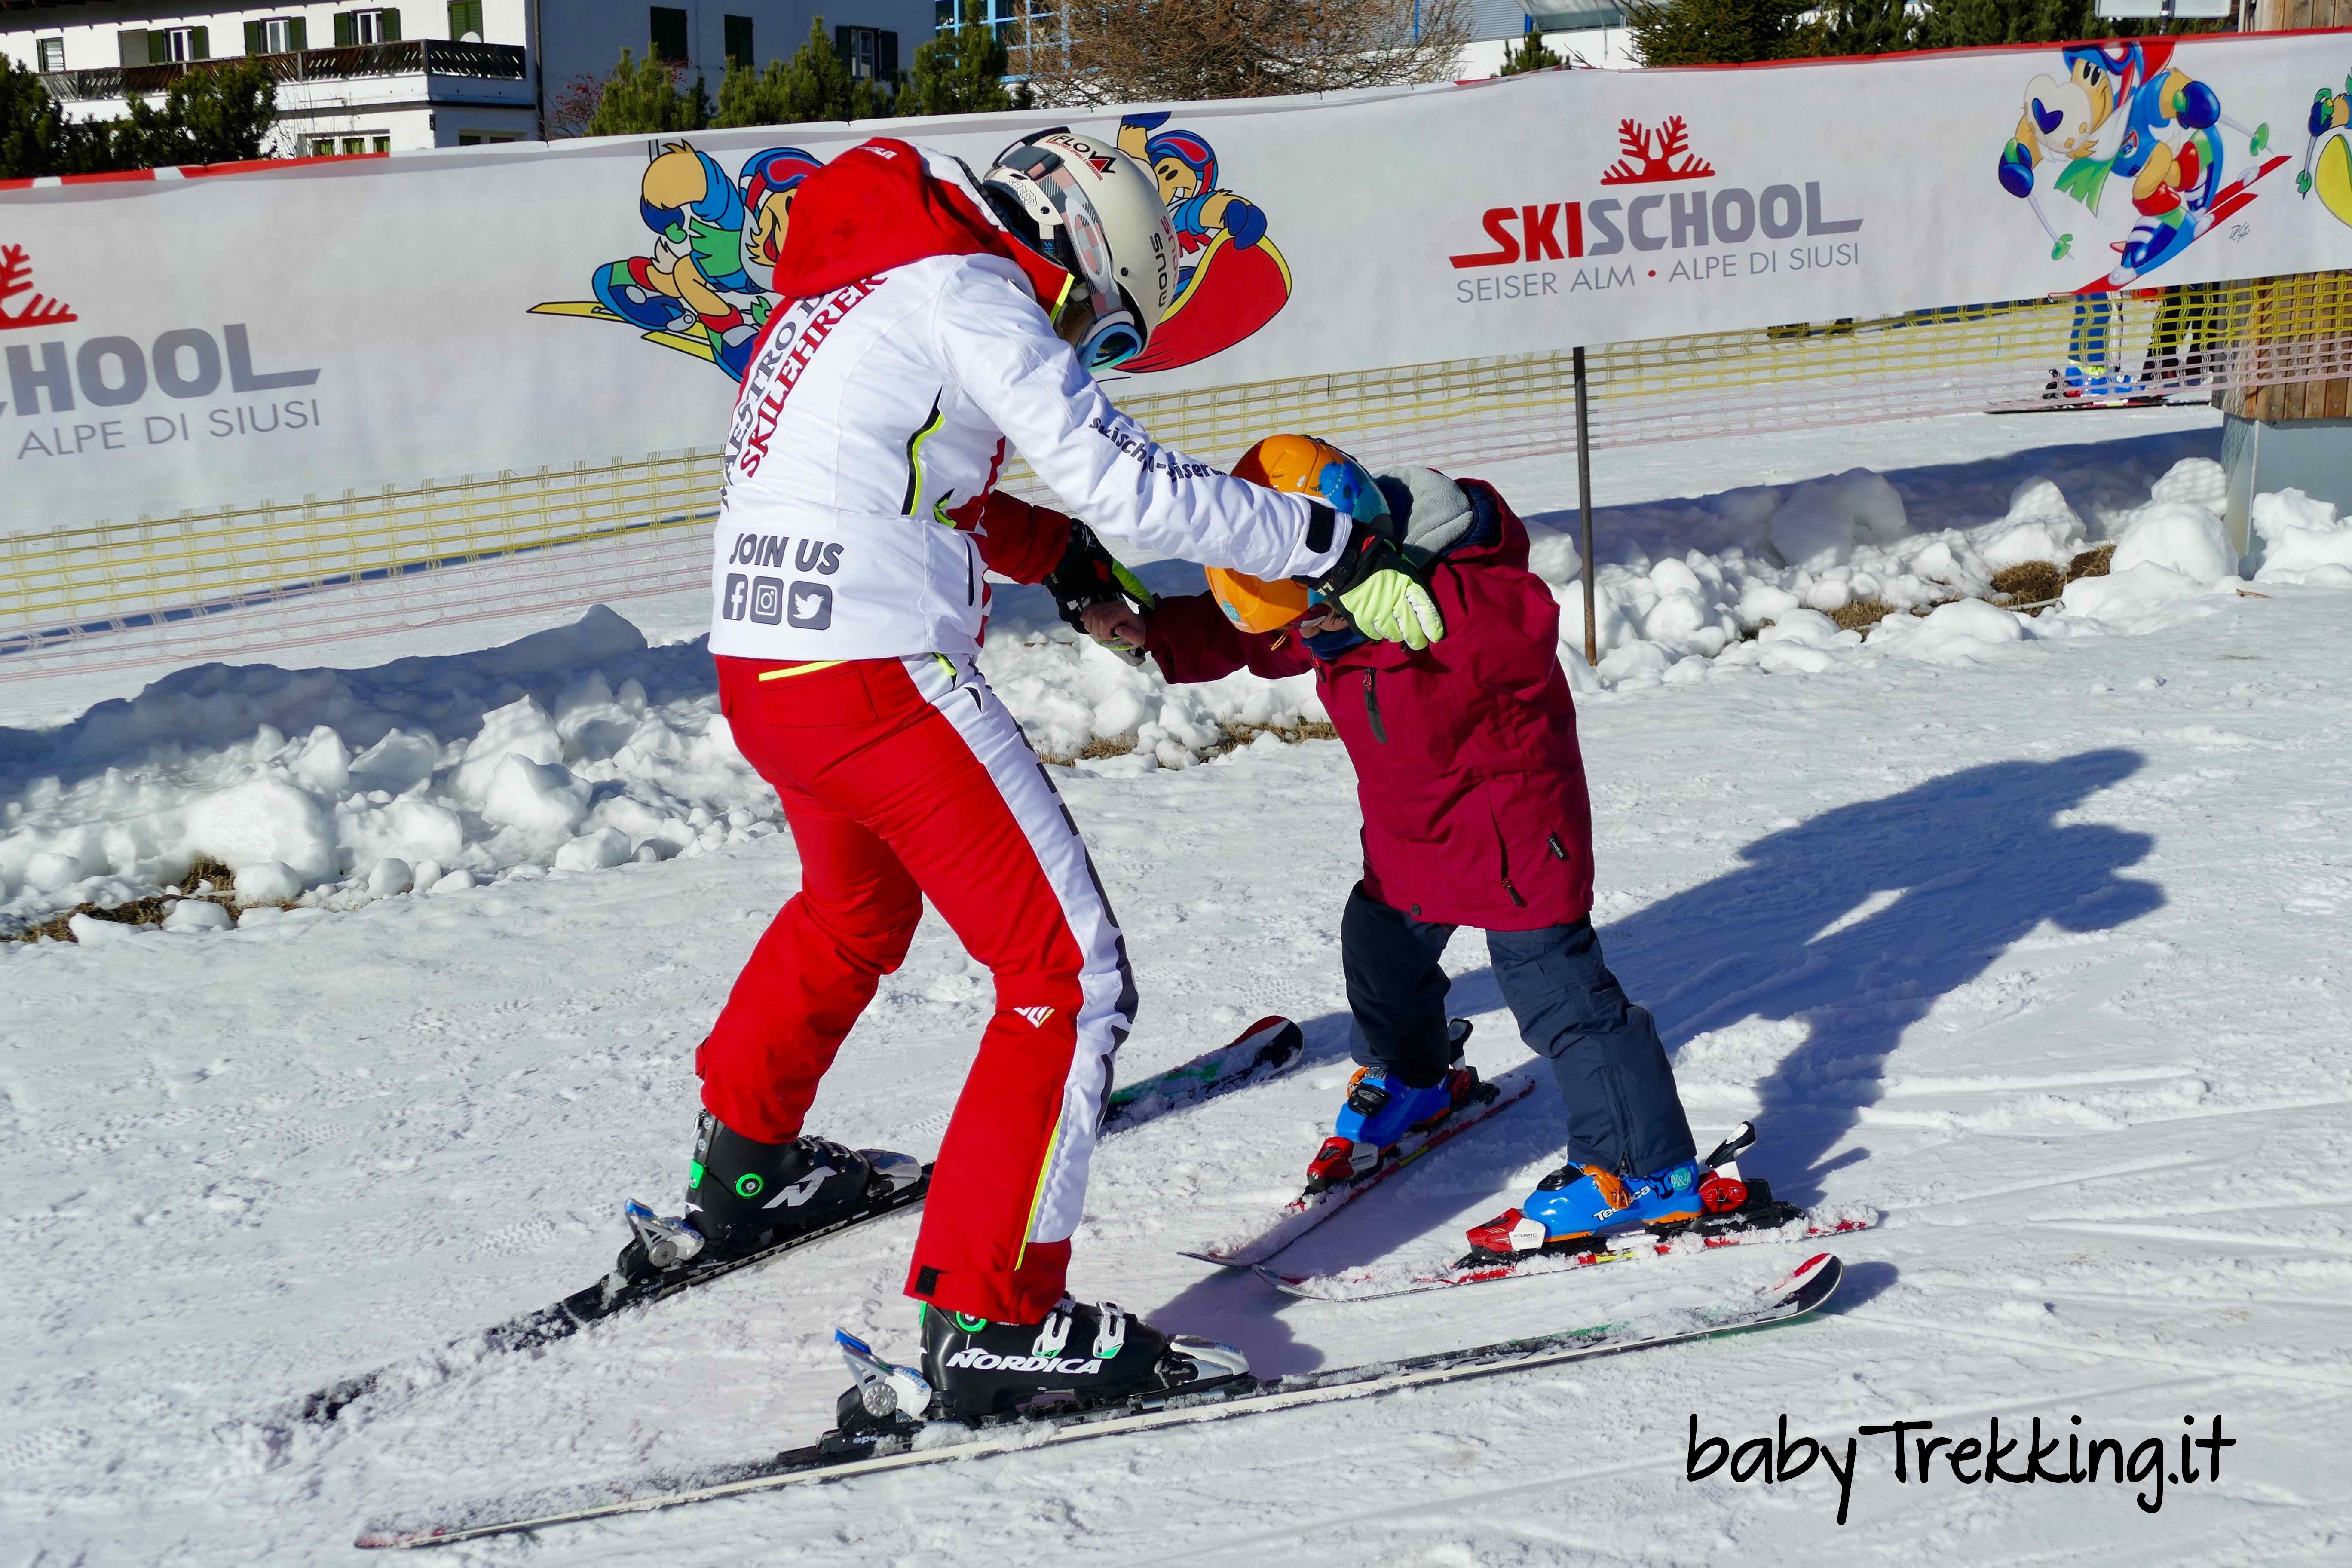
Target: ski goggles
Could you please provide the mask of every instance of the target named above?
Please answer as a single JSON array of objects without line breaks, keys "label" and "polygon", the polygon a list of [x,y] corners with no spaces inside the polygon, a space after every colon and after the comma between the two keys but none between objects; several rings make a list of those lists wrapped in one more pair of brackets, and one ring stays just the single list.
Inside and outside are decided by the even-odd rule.
[{"label": "ski goggles", "polygon": [[1061,156],[1050,149],[1032,144],[1007,150],[1000,164],[1025,178],[1043,195],[1061,220],[1055,242],[1055,260],[1086,289],[1095,320],[1086,338],[1076,346],[1079,358],[1090,372],[1112,368],[1143,351],[1149,333],[1114,280],[1112,251],[1089,199],[1068,174]]}]

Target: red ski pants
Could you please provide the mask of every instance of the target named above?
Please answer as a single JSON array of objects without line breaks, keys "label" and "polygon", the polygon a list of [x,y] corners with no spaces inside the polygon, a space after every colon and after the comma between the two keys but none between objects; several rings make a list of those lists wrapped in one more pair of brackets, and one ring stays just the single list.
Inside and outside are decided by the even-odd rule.
[{"label": "red ski pants", "polygon": [[720,700],[740,751],[778,792],[803,863],[803,886],[763,934],[696,1060],[706,1107],[730,1128],[766,1142],[797,1137],[820,1080],[883,976],[903,963],[926,897],[994,979],[996,1007],[940,1145],[906,1289],[944,1309],[1015,1323],[1039,1321],[1060,1298],[1116,1052],[1131,1027],[1136,998],[1122,937],[1076,827],[1017,724],[969,661],[927,657],[792,666],[719,657]]}]

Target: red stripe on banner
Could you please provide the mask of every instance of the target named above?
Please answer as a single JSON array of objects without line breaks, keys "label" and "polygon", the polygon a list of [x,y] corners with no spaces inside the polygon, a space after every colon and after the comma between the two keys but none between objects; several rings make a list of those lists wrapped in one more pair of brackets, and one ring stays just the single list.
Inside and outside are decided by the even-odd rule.
[{"label": "red stripe on banner", "polygon": [[1722,71],[1773,69],[1794,66],[1859,63],[1980,55],[2044,53],[2079,46],[2108,47],[2127,43],[2175,47],[2184,41],[2195,41],[2200,47],[2215,44],[2291,37],[2352,34],[2352,27],[2324,27],[2247,33],[2189,34],[1977,46],[1957,48],[1887,52],[1884,54],[1809,58],[1778,60],[1653,68],[1661,70]]},{"label": "red stripe on banner", "polygon": [[[2298,37],[2322,37],[2352,34],[2352,27],[2316,27],[2247,33],[2208,33],[1976,46],[1932,50],[1893,51],[1883,54],[1803,58],[1761,61],[1644,68],[1659,71],[1738,71],[1979,55],[2042,53],[2083,45],[2106,47],[2127,43],[2177,47],[2183,40],[2192,40],[2200,46]],[[1555,71],[1578,68],[1563,66],[1507,77],[1454,79],[1455,87],[1498,87],[1509,81],[1533,79]]]},{"label": "red stripe on banner", "polygon": [[180,174],[188,178],[230,175],[327,163],[384,159],[393,155],[390,152],[317,155],[290,159],[260,159],[181,167]]},{"label": "red stripe on banner", "polygon": [[41,187],[131,182],[150,182],[169,177],[188,179],[287,170],[321,164],[387,159],[394,155],[388,152],[327,154],[291,158],[267,158],[204,164],[71,174],[0,179],[0,192]]}]

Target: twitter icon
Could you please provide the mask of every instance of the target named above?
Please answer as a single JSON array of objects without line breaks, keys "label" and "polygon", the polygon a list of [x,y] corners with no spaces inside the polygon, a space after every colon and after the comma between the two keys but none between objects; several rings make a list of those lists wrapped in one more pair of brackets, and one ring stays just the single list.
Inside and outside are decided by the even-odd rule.
[{"label": "twitter icon", "polygon": [[829,628],[834,611],[834,591],[830,585],[823,583],[795,581],[789,586],[787,616],[790,626],[799,629],[822,630]]}]

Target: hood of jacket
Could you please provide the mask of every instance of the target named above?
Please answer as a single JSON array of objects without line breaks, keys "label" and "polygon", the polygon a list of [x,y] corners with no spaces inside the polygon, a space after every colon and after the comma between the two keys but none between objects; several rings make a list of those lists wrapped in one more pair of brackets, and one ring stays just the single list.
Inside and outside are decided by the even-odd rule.
[{"label": "hood of jacket", "polygon": [[814,296],[930,257],[990,254],[1019,267],[1042,307],[1051,313],[1070,283],[1068,274],[1020,242],[994,215],[961,161],[892,138],[874,138],[841,154],[807,177],[793,195],[787,235],[774,274],[775,291],[790,299]]},{"label": "hood of jacket", "polygon": [[[1512,521],[1518,531],[1515,553],[1503,524],[1504,508],[1498,494],[1483,479],[1450,480],[1426,468],[1418,472],[1445,484],[1447,502],[1459,499],[1458,510],[1450,504],[1440,516],[1425,500],[1407,500],[1394,476],[1384,474],[1380,479],[1409,559],[1426,580],[1433,580],[1442,563],[1465,563],[1497,559],[1520,566],[1526,563],[1527,542],[1523,526]],[[1353,626],[1318,634],[1301,639],[1309,652],[1320,663],[1400,662],[1411,656],[1402,644],[1377,644]]]}]

